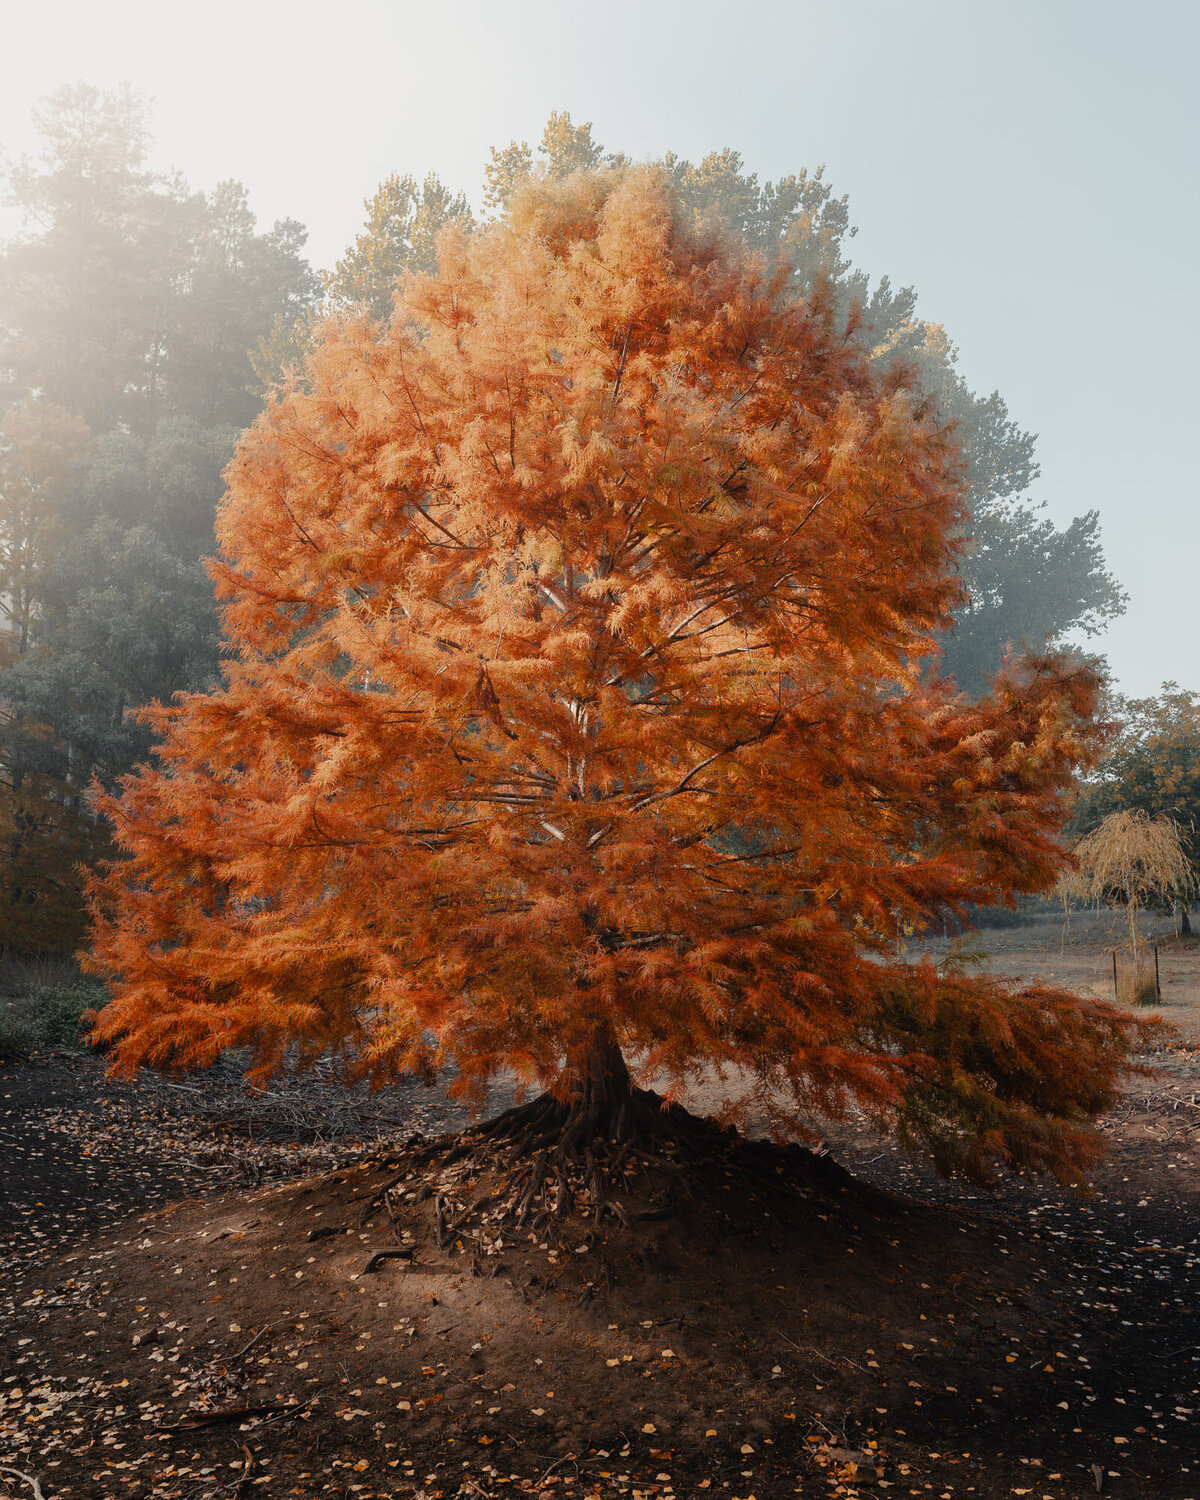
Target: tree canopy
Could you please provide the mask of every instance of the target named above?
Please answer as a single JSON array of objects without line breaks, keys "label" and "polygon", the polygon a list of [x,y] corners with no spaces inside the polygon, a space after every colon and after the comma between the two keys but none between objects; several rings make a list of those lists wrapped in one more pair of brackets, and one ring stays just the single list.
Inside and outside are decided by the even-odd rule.
[{"label": "tree canopy", "polygon": [[1123,810],[1143,812],[1149,816],[1167,815],[1180,825],[1193,863],[1200,857],[1195,825],[1200,813],[1200,696],[1172,682],[1164,683],[1159,696],[1139,699],[1117,698],[1112,709],[1118,729],[1080,801],[1076,821],[1088,832],[1110,813]]},{"label": "tree canopy", "polygon": [[[847,197],[836,196],[821,167],[761,183],[736,150],[725,146],[694,163],[669,152],[658,164],[669,176],[680,210],[697,224],[717,218],[756,251],[784,259],[802,296],[824,282],[846,318],[857,307],[874,361],[915,365],[943,420],[954,423],[969,481],[967,543],[956,562],[965,589],[951,625],[939,635],[945,670],[973,697],[982,694],[1010,651],[1078,649],[1078,637],[1093,637],[1125,608],[1126,597],[1106,566],[1095,510],[1057,527],[1030,494],[1039,477],[1034,435],[1018,426],[999,392],[981,395],[970,389],[956,369],[957,352],[941,326],[919,318],[913,288],[895,288],[886,276],[874,283],[847,255],[854,234]],[[325,285],[328,307],[356,302],[377,317],[387,316],[398,276],[406,270],[429,271],[435,232],[451,218],[470,224],[467,205],[432,177],[419,192],[412,177],[392,177],[368,203],[363,233]],[[574,171],[629,164],[625,155],[607,152],[593,136],[591,121],[576,126],[567,112],[553,111],[535,151],[523,140],[492,149],[485,170],[484,205],[502,217],[522,186],[534,180],[561,181]],[[278,326],[254,363],[266,386],[285,368],[299,372],[314,332],[315,318],[299,326]]]},{"label": "tree canopy", "polygon": [[1179,826],[1169,816],[1151,816],[1140,810],[1119,810],[1108,813],[1074,846],[1074,866],[1060,878],[1059,890],[1068,905],[1075,900],[1094,905],[1107,904],[1124,908],[1128,919],[1130,947],[1136,962],[1139,958],[1138,913],[1140,909],[1188,900],[1196,888],[1197,879],[1184,849]]},{"label": "tree canopy", "polygon": [[744,1070],[785,1131],[859,1103],[876,1125],[930,1150],[940,1167],[985,1177],[1002,1163],[1077,1175],[1096,1148],[1089,1118],[1112,1099],[1132,1030],[1104,1003],[898,959],[899,927],[1054,882],[1073,773],[1093,755],[1096,678],[1086,667],[1047,657],[1007,671],[982,703],[962,701],[926,664],[960,594],[952,567],[964,507],[956,445],[909,370],[876,361],[830,295],[799,296],[787,274],[712,227],[698,231],[663,171],[619,169],[525,185],[499,224],[441,236],[437,274],[407,277],[390,323],[349,316],[324,323],[305,384],[281,393],[241,442],[218,519],[217,587],[230,654],[221,687],[153,711],[160,756],[103,803],[125,856],[94,881],[95,965],[115,990],[97,1025],[118,1066],[202,1064],[234,1044],[252,1047],[260,1071],[337,1048],[374,1079],[456,1064],[458,1089],[479,1092],[502,1067],[569,1099],[634,1064],[679,1083],[706,1066]]}]

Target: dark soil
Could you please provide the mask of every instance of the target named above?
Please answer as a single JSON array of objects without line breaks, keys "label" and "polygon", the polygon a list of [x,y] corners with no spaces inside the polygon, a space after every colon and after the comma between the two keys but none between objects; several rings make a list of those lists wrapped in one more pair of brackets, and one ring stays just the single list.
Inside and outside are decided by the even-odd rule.
[{"label": "dark soil", "polygon": [[[858,1179],[847,1188],[812,1180],[799,1200],[749,1186],[730,1164],[707,1168],[673,1217],[596,1225],[577,1213],[563,1225],[567,1238],[468,1230],[439,1250],[434,1199],[422,1199],[416,1177],[393,1194],[396,1217],[361,1214],[407,1159],[398,1140],[460,1125],[455,1107],[415,1087],[367,1101],[343,1092],[326,1111],[296,1095],[271,1111],[246,1106],[232,1077],[112,1086],[93,1059],[0,1066],[0,1142],[7,1269],[0,1306],[0,1493],[70,1497],[505,1495],[755,1496],[1126,1497],[1200,1500],[1200,1150],[1200,1049],[1184,1039],[1105,1124],[1114,1148],[1086,1199],[1038,1183],[1014,1182],[993,1195],[942,1183],[867,1134],[844,1128],[833,1146]],[[406,1254],[367,1267],[386,1248]]]},{"label": "dark soil", "polygon": [[5,1265],[71,1244],[78,1236],[124,1220],[133,1211],[193,1195],[290,1179],[357,1160],[400,1131],[433,1133],[460,1128],[468,1119],[466,1110],[412,1081],[375,1095],[341,1086],[328,1074],[248,1096],[241,1069],[233,1059],[182,1080],[168,1080],[144,1071],[133,1084],[106,1080],[102,1063],[96,1056],[53,1054],[18,1063],[0,1061],[0,1255]]}]

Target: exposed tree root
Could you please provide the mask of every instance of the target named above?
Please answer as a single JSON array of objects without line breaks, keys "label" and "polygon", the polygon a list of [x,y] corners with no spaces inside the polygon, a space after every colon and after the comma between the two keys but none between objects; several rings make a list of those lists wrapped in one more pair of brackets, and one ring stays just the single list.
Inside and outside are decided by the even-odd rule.
[{"label": "exposed tree root", "polygon": [[439,1250],[473,1250],[476,1274],[489,1274],[479,1263],[517,1238],[561,1243],[569,1225],[573,1248],[596,1248],[606,1226],[624,1229],[676,1217],[701,1194],[720,1212],[721,1191],[752,1195],[768,1217],[791,1221],[809,1212],[814,1191],[826,1196],[850,1184],[850,1176],[823,1153],[740,1138],[737,1133],[663,1102],[655,1093],[631,1088],[622,1063],[613,1088],[610,1072],[602,1098],[594,1088],[565,1103],[545,1094],[460,1134],[413,1142],[386,1162],[393,1175],[364,1201],[363,1224],[385,1212],[402,1239],[415,1214],[432,1198],[432,1233]]},{"label": "exposed tree root", "polygon": [[375,1253],[366,1264],[361,1274],[371,1274],[377,1271],[384,1262],[391,1260],[412,1260],[412,1249],[388,1249]]}]

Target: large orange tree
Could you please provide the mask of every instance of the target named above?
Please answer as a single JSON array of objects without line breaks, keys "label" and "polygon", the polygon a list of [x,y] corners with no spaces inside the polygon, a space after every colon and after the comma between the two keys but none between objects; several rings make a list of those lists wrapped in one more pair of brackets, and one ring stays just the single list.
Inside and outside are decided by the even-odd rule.
[{"label": "large orange tree", "polygon": [[829,299],[794,300],[786,278],[720,234],[686,230],[661,175],[619,170],[526,187],[503,222],[473,235],[444,233],[438,274],[404,279],[388,324],[342,317],[325,325],[303,387],[282,393],[248,432],[229,470],[213,566],[230,651],[222,689],[156,711],[162,751],[105,804],[124,854],[94,885],[95,965],[114,985],[98,1026],[119,1067],[204,1064],[225,1047],[250,1046],[263,1072],[337,1048],[373,1080],[454,1064],[459,1089],[479,1091],[502,1068],[540,1085],[556,1103],[545,1132],[573,1144],[653,1129],[654,1097],[631,1089],[626,1066],[677,1084],[714,1065],[758,1094],[783,1130],[858,1104],[878,1126],[931,1150],[942,1167],[984,1176],[1001,1163],[1076,1175],[1094,1150],[1090,1118],[1111,1099],[1131,1042],[1127,1023],[1101,1003],[904,960],[897,934],[969,904],[1045,887],[1059,870],[1066,789],[1091,752],[1096,681],[1052,659],[1012,668],[981,704],[955,700],[931,665],[931,639],[958,598],[950,538],[964,517],[956,449],[902,370],[879,376]]}]

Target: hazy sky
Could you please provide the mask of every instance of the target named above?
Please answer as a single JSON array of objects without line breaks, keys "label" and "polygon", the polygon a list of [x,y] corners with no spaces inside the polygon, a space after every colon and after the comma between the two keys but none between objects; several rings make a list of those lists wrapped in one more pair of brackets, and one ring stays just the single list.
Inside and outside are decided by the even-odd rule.
[{"label": "hazy sky", "polygon": [[1109,562],[1130,595],[1129,611],[1101,643],[1124,690],[1149,694],[1166,678],[1199,690],[1200,490],[1196,476],[1200,300],[1193,282],[1200,237],[1200,135],[1195,77],[1200,47],[1200,1],[977,0],[605,0],[587,5],[560,0],[358,0],[338,6],[297,0],[210,0],[202,7],[114,1],[6,6],[0,141],[16,152],[30,146],[29,112],[40,96],[78,78],[106,87],[125,80],[154,97],[158,164],[178,167],[195,188],[238,177],[262,221],[290,215],[308,225],[313,264],[333,262],[361,227],[363,201],[390,171],[435,171],[478,202],[487,147],[518,137],[536,143],[550,109],[567,109],[608,147],[642,158],[672,150],[694,159],[728,143],[764,178],[822,164],[860,229],[850,253],[866,270],[918,288],[922,316],[945,325],[972,387],[1001,390],[1015,419],[1036,433],[1043,474],[1035,493],[1057,522],[1098,508]]}]

